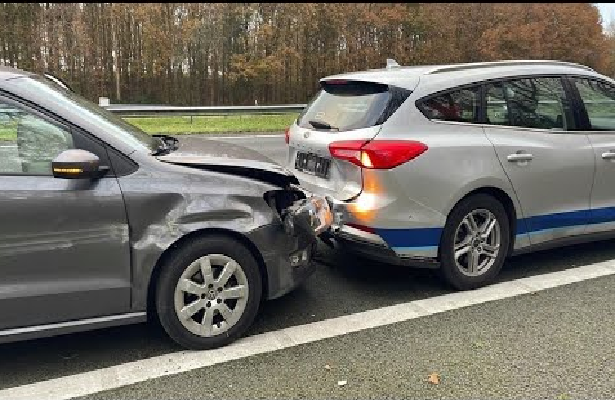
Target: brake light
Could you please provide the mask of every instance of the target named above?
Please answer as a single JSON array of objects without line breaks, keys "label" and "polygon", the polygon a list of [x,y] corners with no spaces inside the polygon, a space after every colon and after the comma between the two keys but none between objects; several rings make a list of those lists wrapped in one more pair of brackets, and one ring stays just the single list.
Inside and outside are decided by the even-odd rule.
[{"label": "brake light", "polygon": [[429,148],[424,144],[418,141],[402,140],[374,140],[370,141],[360,140],[349,140],[333,142],[329,145],[329,150],[332,157],[339,159],[348,161],[363,168],[372,169],[390,169],[400,165],[413,159],[425,152]]},{"label": "brake light", "polygon": [[290,128],[287,128],[285,131],[285,143],[288,144],[289,144],[289,138],[290,132]]}]

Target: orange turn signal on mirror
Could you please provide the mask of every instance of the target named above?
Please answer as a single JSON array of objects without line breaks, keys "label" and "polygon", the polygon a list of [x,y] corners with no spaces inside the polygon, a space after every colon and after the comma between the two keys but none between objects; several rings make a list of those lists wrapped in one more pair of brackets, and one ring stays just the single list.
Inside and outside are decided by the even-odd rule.
[{"label": "orange turn signal on mirror", "polygon": [[54,167],[53,172],[58,173],[73,173],[78,174],[83,172],[83,170],[79,168],[55,168]]}]

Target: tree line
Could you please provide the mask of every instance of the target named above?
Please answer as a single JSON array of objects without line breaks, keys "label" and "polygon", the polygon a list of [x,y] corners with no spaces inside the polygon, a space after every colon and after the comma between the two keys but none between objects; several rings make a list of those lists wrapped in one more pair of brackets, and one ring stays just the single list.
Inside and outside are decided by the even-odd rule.
[{"label": "tree line", "polygon": [[384,67],[388,57],[403,65],[416,65],[513,59],[552,59],[582,63],[608,75],[615,73],[612,37],[603,31],[599,10],[590,3],[432,3],[166,3],[0,3],[0,64],[37,72],[49,72],[66,82],[77,92],[93,100],[105,95],[115,103],[134,103],[188,105],[239,105],[305,103],[318,90],[318,79],[329,74]]}]

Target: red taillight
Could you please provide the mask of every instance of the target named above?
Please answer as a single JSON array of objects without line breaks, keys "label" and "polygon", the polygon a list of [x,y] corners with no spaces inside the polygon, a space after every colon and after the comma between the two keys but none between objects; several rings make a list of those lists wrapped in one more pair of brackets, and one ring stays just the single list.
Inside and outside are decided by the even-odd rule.
[{"label": "red taillight", "polygon": [[374,140],[370,141],[362,140],[350,140],[333,142],[328,146],[332,157],[348,161],[363,168],[372,169],[390,169],[416,158],[428,149],[426,145],[418,141],[402,140]]},{"label": "red taillight", "polygon": [[288,144],[289,144],[289,138],[290,132],[290,128],[287,128],[285,131],[285,143]]}]

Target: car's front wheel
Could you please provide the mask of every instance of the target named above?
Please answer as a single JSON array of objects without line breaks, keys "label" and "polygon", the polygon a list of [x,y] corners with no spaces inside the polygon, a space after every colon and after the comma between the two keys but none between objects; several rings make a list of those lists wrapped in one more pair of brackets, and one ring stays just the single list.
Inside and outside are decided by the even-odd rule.
[{"label": "car's front wheel", "polygon": [[441,272],[446,281],[456,288],[462,290],[476,288],[492,282],[501,269],[508,252],[510,240],[510,225],[507,214],[502,204],[492,196],[484,194],[477,194],[464,199],[453,209],[448,218],[443,233],[441,244]]},{"label": "car's front wheel", "polygon": [[249,250],[239,242],[223,236],[211,236],[192,240],[181,247],[174,253],[163,267],[158,283],[156,295],[156,307],[161,324],[170,337],[182,346],[192,349],[208,349],[223,346],[242,336],[252,323],[258,311],[262,290],[262,281],[257,262]]}]

